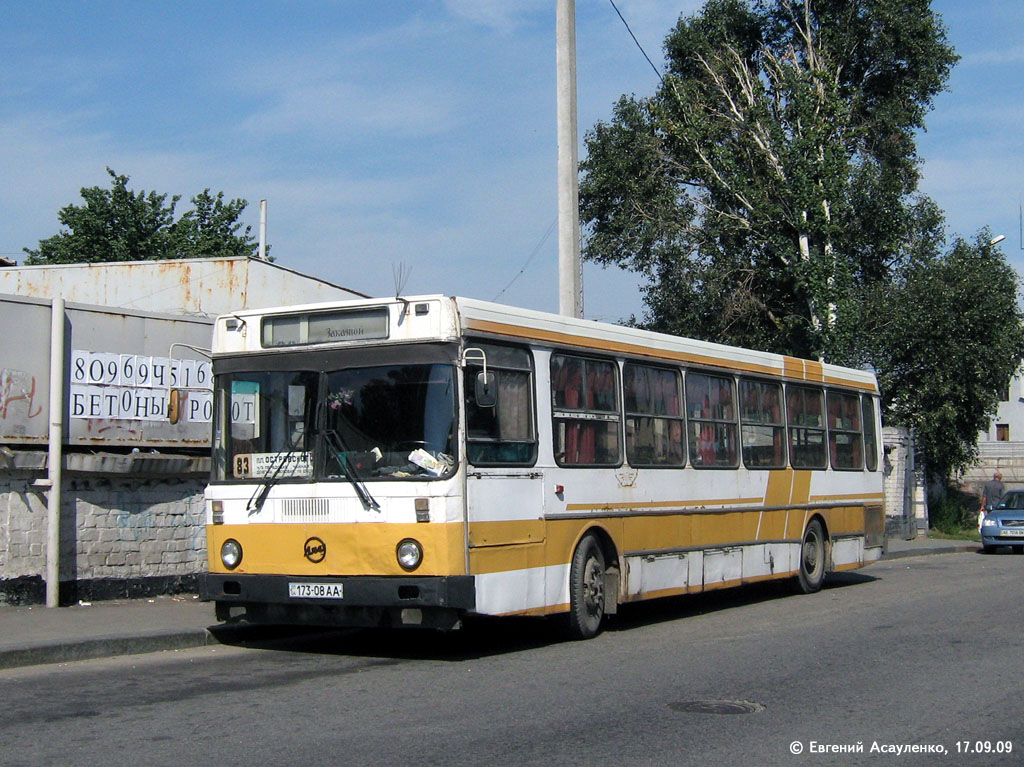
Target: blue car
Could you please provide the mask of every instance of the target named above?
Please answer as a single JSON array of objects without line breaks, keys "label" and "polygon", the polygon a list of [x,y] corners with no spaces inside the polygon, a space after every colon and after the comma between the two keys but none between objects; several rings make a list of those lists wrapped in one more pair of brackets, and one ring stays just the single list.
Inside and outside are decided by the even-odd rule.
[{"label": "blue car", "polygon": [[1024,490],[1014,490],[1006,493],[995,507],[987,511],[980,529],[983,547],[986,553],[994,553],[998,547],[1009,546],[1016,554],[1024,554]]}]

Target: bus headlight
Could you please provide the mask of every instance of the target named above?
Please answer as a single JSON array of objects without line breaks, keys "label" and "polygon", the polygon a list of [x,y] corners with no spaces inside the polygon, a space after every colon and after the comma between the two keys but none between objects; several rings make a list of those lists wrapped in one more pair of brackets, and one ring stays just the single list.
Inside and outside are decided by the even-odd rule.
[{"label": "bus headlight", "polygon": [[235,539],[228,539],[222,544],[220,553],[222,562],[227,569],[232,570],[236,568],[241,562],[243,554],[241,545]]},{"label": "bus headlight", "polygon": [[396,555],[399,565],[405,570],[410,572],[418,568],[422,561],[423,553],[421,544],[418,541],[408,538],[401,541],[396,548]]}]

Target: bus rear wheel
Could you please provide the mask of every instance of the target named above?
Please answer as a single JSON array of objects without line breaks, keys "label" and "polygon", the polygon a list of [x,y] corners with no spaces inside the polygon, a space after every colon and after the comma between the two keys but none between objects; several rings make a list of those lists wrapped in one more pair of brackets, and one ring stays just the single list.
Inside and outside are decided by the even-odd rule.
[{"label": "bus rear wheel", "polygon": [[824,582],[826,567],[826,551],[824,531],[820,519],[813,519],[806,528],[802,540],[800,552],[800,565],[798,577],[799,588],[804,593],[813,593],[820,590]]},{"label": "bus rear wheel", "polygon": [[568,617],[568,634],[575,639],[588,639],[597,635],[600,631],[605,611],[605,559],[600,545],[595,536],[587,535],[579,543],[573,557],[570,570],[570,609]]}]

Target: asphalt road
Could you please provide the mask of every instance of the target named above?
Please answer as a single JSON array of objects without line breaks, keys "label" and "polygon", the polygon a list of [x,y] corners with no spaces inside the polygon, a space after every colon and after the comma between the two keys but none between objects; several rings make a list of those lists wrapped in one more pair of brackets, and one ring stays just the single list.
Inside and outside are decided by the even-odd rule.
[{"label": "asphalt road", "polygon": [[[821,593],[803,597],[776,583],[628,608],[608,631],[588,642],[564,642],[544,623],[522,620],[484,622],[457,634],[345,632],[307,637],[262,648],[219,647],[0,672],[0,766],[36,765],[410,765],[946,765],[1021,764],[1024,748],[1021,691],[1024,686],[1024,641],[1019,610],[1024,601],[1024,556],[964,553],[888,561],[831,579]],[[928,752],[896,755],[911,747]]]}]

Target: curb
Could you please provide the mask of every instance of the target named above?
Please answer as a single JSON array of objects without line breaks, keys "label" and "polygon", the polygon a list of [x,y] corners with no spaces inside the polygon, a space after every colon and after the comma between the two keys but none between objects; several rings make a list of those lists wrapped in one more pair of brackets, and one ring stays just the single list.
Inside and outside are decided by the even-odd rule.
[{"label": "curb", "polygon": [[212,645],[227,645],[260,648],[274,647],[282,641],[287,642],[300,635],[332,633],[339,629],[323,628],[316,629],[239,624],[213,626],[209,628],[174,631],[141,632],[135,635],[118,634],[28,646],[0,649],[0,670],[65,663],[83,660],[117,657],[187,649]]},{"label": "curb", "polygon": [[8,669],[28,666],[63,663],[83,660],[184,649],[220,643],[209,630],[194,630],[148,633],[142,633],[133,636],[111,635],[79,640],[5,649],[0,650],[0,669]]},{"label": "curb", "polygon": [[981,551],[981,544],[970,542],[950,546],[932,547],[900,550],[888,552],[882,557],[882,561],[929,555],[936,555],[967,552],[977,551]]}]

